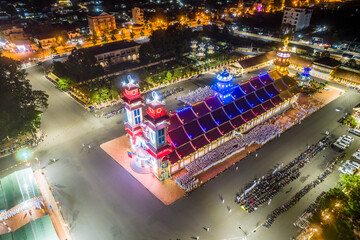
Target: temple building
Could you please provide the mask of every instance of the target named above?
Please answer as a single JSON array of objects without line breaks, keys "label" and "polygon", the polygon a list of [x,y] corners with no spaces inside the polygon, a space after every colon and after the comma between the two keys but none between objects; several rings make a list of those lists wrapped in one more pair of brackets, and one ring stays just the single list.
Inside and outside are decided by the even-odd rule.
[{"label": "temple building", "polygon": [[165,104],[156,93],[152,93],[152,98],[146,101],[146,113],[144,117],[142,99],[139,92],[139,86],[130,78],[128,83],[124,85],[125,90],[123,99],[125,104],[127,118],[125,127],[132,144],[132,149],[135,153],[136,157],[134,165],[139,168],[147,169],[161,180],[168,178],[183,169],[186,165],[241,134],[245,134],[254,127],[266,121],[272,117],[297,104],[298,95],[300,91],[295,80],[287,75],[287,68],[290,55],[286,49],[282,49],[275,64],[275,70],[267,72],[240,84],[233,83],[231,74],[225,70],[216,77],[216,81],[212,88],[215,92],[214,96],[208,98],[193,105],[178,110],[170,115],[164,109]]},{"label": "temple building", "polygon": [[281,75],[287,75],[288,73],[288,68],[290,64],[290,52],[288,48],[288,39],[286,39],[284,45],[284,47],[277,52],[277,56],[274,62],[275,68]]}]

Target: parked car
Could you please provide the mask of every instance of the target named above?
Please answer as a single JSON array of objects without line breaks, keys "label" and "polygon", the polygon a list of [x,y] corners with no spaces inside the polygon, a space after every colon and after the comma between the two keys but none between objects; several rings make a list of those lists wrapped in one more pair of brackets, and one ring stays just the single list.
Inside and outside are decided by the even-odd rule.
[{"label": "parked car", "polygon": [[356,168],[357,169],[359,169],[360,168],[360,164],[358,162],[350,160],[347,160],[345,163],[349,164]]},{"label": "parked car", "polygon": [[355,152],[352,156],[358,160],[360,160],[360,152]]},{"label": "parked car", "polygon": [[355,173],[357,169],[353,166],[349,164],[344,163],[346,164],[344,164],[340,167],[339,167],[338,171],[339,169],[340,173],[344,174],[349,173],[349,174],[353,174]]},{"label": "parked car", "polygon": [[357,129],[350,128],[348,131],[353,134],[357,136],[360,136],[360,131]]},{"label": "parked car", "polygon": [[333,142],[333,147],[334,147],[342,151],[346,149],[347,147],[343,145],[341,145],[336,142],[334,144]]}]

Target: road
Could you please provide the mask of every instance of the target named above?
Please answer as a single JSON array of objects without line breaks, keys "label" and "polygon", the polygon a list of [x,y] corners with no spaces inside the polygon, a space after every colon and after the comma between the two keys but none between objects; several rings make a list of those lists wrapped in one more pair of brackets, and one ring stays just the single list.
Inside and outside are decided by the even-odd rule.
[{"label": "road", "polygon": [[[341,56],[345,53],[350,54],[357,57],[360,57],[360,53],[356,52],[339,50],[331,48],[329,48],[325,49],[324,47],[312,45],[313,44],[308,44],[297,41],[295,41],[291,40],[290,43],[291,44],[295,46],[304,46],[308,47],[322,51],[328,51],[333,54]],[[267,36],[251,33],[245,31],[241,31],[235,30],[234,33],[235,35],[258,39],[265,41],[282,42],[282,39],[274,37]]]},{"label": "road", "polygon": [[[49,95],[49,108],[43,115],[42,129],[47,132],[48,136],[44,143],[35,149],[34,155],[38,157],[52,187],[55,198],[61,203],[65,219],[71,226],[70,232],[74,240],[151,239],[157,240],[166,239],[189,239],[193,236],[200,236],[200,239],[242,239],[243,233],[238,229],[239,225],[249,234],[248,239],[287,239],[296,235],[297,229],[292,226],[293,222],[321,191],[333,186],[338,177],[338,171],[334,172],[327,180],[311,192],[293,208],[278,218],[270,229],[259,228],[254,234],[250,232],[261,224],[270,212],[290,198],[301,188],[318,175],[335,155],[331,148],[321,154],[303,169],[301,177],[286,188],[274,198],[269,206],[260,208],[254,213],[248,214],[234,203],[235,193],[245,184],[255,177],[263,176],[277,164],[289,162],[307,148],[305,144],[312,144],[319,140],[327,129],[334,137],[346,133],[346,128],[339,125],[337,121],[346,112],[350,112],[360,99],[360,95],[350,90],[304,121],[267,144],[258,151],[258,157],[250,156],[240,161],[238,170],[230,169],[191,194],[189,198],[183,198],[169,206],[165,206],[125,170],[99,148],[100,144],[125,134],[122,114],[109,119],[101,119],[88,112],[64,93],[58,90],[44,78],[40,66],[27,69],[33,88],[45,90]],[[202,77],[173,85],[183,86],[187,91],[202,86],[211,84],[214,78],[214,74],[207,74]],[[171,96],[167,100],[169,110],[182,106]],[[14,162],[11,156],[1,159],[1,168],[4,162]],[[354,149],[360,144],[359,138],[355,137]],[[91,150],[82,148],[82,143],[92,146]],[[220,200],[218,194],[222,194],[225,200],[223,205]],[[59,159],[54,164],[48,161],[52,158]],[[228,213],[226,206],[232,207],[232,213]],[[204,231],[202,227],[211,227],[209,232]],[[287,194],[285,193],[292,185],[293,189]],[[340,112],[335,111],[335,108],[342,108]]]}]

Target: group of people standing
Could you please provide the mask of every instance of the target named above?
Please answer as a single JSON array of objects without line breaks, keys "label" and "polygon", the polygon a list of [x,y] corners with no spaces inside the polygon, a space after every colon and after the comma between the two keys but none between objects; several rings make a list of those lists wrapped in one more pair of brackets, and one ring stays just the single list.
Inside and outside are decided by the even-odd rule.
[{"label": "group of people standing", "polygon": [[285,186],[296,179],[300,176],[300,169],[314,157],[318,153],[330,144],[329,137],[325,137],[315,144],[308,146],[307,150],[305,151],[292,161],[280,169],[276,169],[270,174],[252,182],[252,186],[241,193],[242,194],[237,193],[235,202],[242,206],[243,209],[250,213],[256,210],[260,206],[264,204],[269,203],[273,197],[275,195]]}]

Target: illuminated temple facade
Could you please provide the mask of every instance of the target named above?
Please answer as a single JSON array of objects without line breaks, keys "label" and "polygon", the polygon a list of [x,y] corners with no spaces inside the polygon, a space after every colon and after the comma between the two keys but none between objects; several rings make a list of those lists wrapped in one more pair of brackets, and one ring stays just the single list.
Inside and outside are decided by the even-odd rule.
[{"label": "illuminated temple facade", "polygon": [[[288,76],[286,69],[272,70],[241,84],[233,84],[232,77],[225,69],[222,73],[218,74],[216,81],[212,88],[216,92],[213,96],[195,104],[178,110],[174,113],[170,114],[164,110],[165,103],[158,98],[157,93],[153,93],[151,99],[147,100],[145,106],[139,91],[139,87],[132,79],[124,86],[125,90],[123,99],[125,104],[127,118],[125,127],[132,144],[132,150],[135,154],[134,160],[139,168],[147,168],[162,181],[182,169],[188,164],[235,137],[245,133],[256,126],[296,104],[300,92],[294,79]],[[143,107],[146,107],[146,113],[143,117]],[[281,67],[285,66],[285,62],[281,60]]]}]

